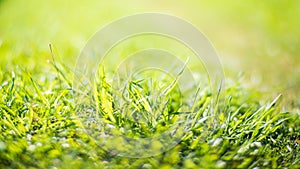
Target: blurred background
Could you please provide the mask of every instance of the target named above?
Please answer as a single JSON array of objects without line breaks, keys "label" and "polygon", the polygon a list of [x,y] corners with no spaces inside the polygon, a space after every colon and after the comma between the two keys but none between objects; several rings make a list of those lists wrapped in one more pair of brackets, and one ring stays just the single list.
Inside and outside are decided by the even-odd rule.
[{"label": "blurred background", "polygon": [[47,70],[47,60],[51,59],[49,43],[54,46],[57,60],[73,67],[76,62],[76,58],[90,37],[103,26],[111,21],[128,15],[145,12],[160,12],[175,15],[192,23],[207,36],[216,48],[225,71],[226,77],[241,81],[244,85],[253,87],[260,91],[268,93],[283,93],[288,103],[296,107],[300,107],[299,93],[300,85],[300,21],[300,1],[294,0],[287,1],[271,0],[261,1],[257,0],[249,1],[203,1],[199,0],[177,1],[166,0],[158,1],[135,0],[129,1],[114,0],[108,1],[93,0],[81,1],[77,0],[69,1],[54,0],[46,2],[35,0],[0,0],[0,67],[3,72],[8,72],[19,67],[38,73]]}]

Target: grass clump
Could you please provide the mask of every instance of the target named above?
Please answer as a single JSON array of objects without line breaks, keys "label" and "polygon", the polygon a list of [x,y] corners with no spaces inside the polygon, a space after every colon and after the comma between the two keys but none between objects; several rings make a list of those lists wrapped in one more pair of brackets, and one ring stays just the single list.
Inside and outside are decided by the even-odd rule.
[{"label": "grass clump", "polygon": [[[31,75],[24,70],[19,69],[14,72],[3,72],[0,88],[0,168],[49,168],[53,167],[62,168],[182,168],[279,168],[287,167],[292,168],[300,168],[300,119],[298,114],[291,112],[285,112],[281,111],[280,96],[269,102],[262,104],[259,99],[260,95],[242,88],[239,84],[227,85],[225,94],[221,97],[213,131],[206,132],[206,122],[210,119],[209,108],[210,91],[205,88],[201,89],[198,99],[190,110],[188,118],[192,120],[191,124],[184,128],[184,134],[181,140],[171,149],[155,156],[144,158],[131,158],[121,157],[100,146],[99,141],[83,128],[85,124],[78,118],[78,104],[74,101],[70,83],[63,79],[69,78],[66,73],[62,76],[55,73],[46,78]],[[128,137],[148,137],[167,130],[170,125],[175,124],[182,115],[180,110],[184,103],[175,103],[182,96],[174,94],[164,98],[154,97],[158,99],[157,105],[152,103],[150,97],[152,93],[145,81],[133,81],[124,88],[123,95],[132,103],[124,102],[122,106],[116,104],[121,103],[115,100],[113,89],[102,76],[95,84],[92,99],[96,103],[92,112],[99,112],[97,118],[101,118],[103,122],[121,133],[125,130]],[[123,113],[145,112],[140,117],[136,116],[140,121],[128,120],[128,115]],[[152,148],[160,149],[164,142],[154,142]],[[125,147],[120,140],[119,145],[113,142],[114,146]],[[127,109],[132,111],[120,111],[120,107]],[[62,69],[60,73],[67,72]],[[150,117],[148,113],[154,113]]]}]

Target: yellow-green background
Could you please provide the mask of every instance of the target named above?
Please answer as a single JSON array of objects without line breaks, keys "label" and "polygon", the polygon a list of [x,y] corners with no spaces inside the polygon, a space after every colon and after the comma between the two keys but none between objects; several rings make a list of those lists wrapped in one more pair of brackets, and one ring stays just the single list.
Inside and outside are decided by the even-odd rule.
[{"label": "yellow-green background", "polygon": [[68,65],[74,65],[76,58],[90,37],[104,25],[111,21],[127,15],[145,12],[159,12],[171,14],[185,19],[198,27],[211,41],[214,45],[224,66],[226,76],[236,78],[240,72],[244,73],[243,83],[256,87],[260,90],[282,92],[293,100],[297,105],[300,82],[300,21],[300,1],[295,0],[287,1],[272,0],[261,1],[257,0],[249,1],[201,1],[197,0],[179,1],[164,0],[160,1],[133,0],[127,1],[116,0],[106,1],[102,0],[88,1],[62,1],[54,0],[50,1],[30,0],[0,0],[0,66],[2,71],[11,71],[19,67],[25,68],[33,72],[41,72],[47,68],[47,61],[50,57],[49,42],[55,46],[57,54],[56,59],[62,62],[68,62]]}]

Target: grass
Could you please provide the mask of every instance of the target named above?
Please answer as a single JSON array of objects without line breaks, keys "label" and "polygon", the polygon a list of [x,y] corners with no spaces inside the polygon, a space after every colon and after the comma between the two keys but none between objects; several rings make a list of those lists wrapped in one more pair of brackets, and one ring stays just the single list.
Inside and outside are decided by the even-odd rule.
[{"label": "grass", "polygon": [[[0,138],[0,168],[67,168],[71,167],[78,168],[220,168],[281,168],[285,167],[294,168],[300,168],[300,146],[299,142],[300,136],[300,119],[298,114],[291,112],[285,112],[281,111],[280,95],[271,102],[259,103],[260,94],[248,89],[244,89],[238,84],[227,85],[226,92],[220,99],[216,125],[209,133],[205,133],[206,122],[211,116],[207,111],[210,105],[209,100],[211,96],[209,89],[202,89],[193,107],[189,109],[189,119],[193,120],[192,125],[188,125],[184,130],[184,135],[181,141],[173,148],[161,154],[146,158],[129,158],[117,156],[101,146],[101,141],[93,139],[83,129],[82,122],[77,116],[82,107],[74,101],[70,84],[63,79],[68,78],[68,70],[52,65],[54,75],[45,78],[31,75],[28,71],[20,69],[13,72],[2,72],[0,112],[1,117],[0,126],[1,133]],[[112,88],[106,81],[103,74],[95,83],[98,87],[92,90],[93,99],[97,104],[95,105],[100,118],[107,124],[114,126],[119,133],[124,126],[127,137],[147,137],[164,131],[180,117],[180,108],[182,104],[176,103],[180,96],[174,95],[165,96],[155,108],[150,99],[141,99],[147,95],[151,96],[151,92],[145,88],[150,85],[143,85],[143,81],[136,82],[132,81],[125,89],[130,103],[125,103],[125,111],[119,111],[116,103],[121,101],[114,100]],[[162,112],[151,116],[147,114],[141,118],[140,123],[129,119],[123,113],[137,112],[151,113]],[[121,143],[113,142],[114,147]],[[175,86],[172,93],[177,93]],[[160,149],[159,141],[156,146]]]},{"label": "grass", "polygon": [[[0,0],[0,164],[0,168],[155,168],[300,168],[300,147],[299,80],[299,38],[299,1],[278,2],[270,1],[256,1],[246,5],[240,2],[200,1],[179,2],[167,1],[163,3],[130,1],[126,3],[115,1],[75,1],[69,2],[56,0],[46,3],[36,0],[27,1],[7,0]],[[219,97],[218,105],[210,104],[213,97],[210,89],[205,82],[193,93],[180,93],[176,77],[164,76],[162,80],[155,80],[161,77],[161,72],[146,72],[117,87],[111,83],[109,68],[99,71],[89,90],[76,91],[72,83],[73,75],[72,68],[80,51],[90,36],[102,26],[115,19],[128,15],[143,12],[162,12],[185,18],[201,29],[215,45],[226,72],[226,85]],[[191,51],[167,38],[146,36],[133,38],[115,47],[110,54],[120,60],[137,50],[147,47],[164,49],[182,57],[191,56],[192,68],[198,68]],[[120,134],[129,138],[144,138],[153,137],[179,128],[174,144],[168,145],[170,141],[168,137],[155,140],[151,145],[141,143],[132,145],[126,143],[126,139],[111,136]],[[125,152],[128,156],[156,154],[143,158],[132,158],[116,155],[115,149]],[[263,91],[266,87],[277,95],[270,100]],[[243,78],[234,78],[238,71],[245,71]],[[106,63],[113,68],[118,64],[114,61]],[[49,42],[54,44],[49,51]],[[171,146],[165,151],[164,146]],[[199,72],[206,72],[200,68]],[[183,119],[185,127],[181,125]]]}]

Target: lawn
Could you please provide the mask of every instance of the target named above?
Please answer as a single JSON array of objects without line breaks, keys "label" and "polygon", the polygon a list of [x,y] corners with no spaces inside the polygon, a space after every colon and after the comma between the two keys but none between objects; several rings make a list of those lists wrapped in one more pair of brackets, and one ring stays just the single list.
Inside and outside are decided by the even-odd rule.
[{"label": "lawn", "polygon": [[[127,2],[119,1],[52,1],[47,3],[40,1],[0,0],[0,150],[0,168],[233,168],[300,168],[300,115],[299,86],[300,76],[299,39],[300,33],[298,19],[300,15],[299,1],[254,1],[249,5],[239,2],[204,2],[198,1],[182,2],[164,1],[159,3],[134,1]],[[143,12],[159,12],[171,14],[187,20],[201,30],[210,40],[218,53],[224,73],[222,89],[211,87],[205,68],[194,53],[179,42],[164,36],[145,35],[133,37],[123,41],[112,49],[89,83],[77,87],[76,70],[77,59],[92,36],[104,25],[122,17]],[[168,66],[167,62],[153,56],[143,63],[132,54],[146,48],[163,49],[178,57],[177,74],[172,75],[156,70],[142,70],[126,81],[122,80],[122,72],[130,65],[146,65],[153,61],[159,65]],[[196,86],[189,79],[179,80],[187,70],[192,71]],[[134,60],[125,60],[129,55]]]}]

